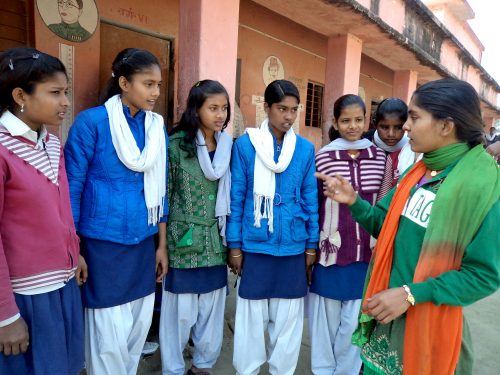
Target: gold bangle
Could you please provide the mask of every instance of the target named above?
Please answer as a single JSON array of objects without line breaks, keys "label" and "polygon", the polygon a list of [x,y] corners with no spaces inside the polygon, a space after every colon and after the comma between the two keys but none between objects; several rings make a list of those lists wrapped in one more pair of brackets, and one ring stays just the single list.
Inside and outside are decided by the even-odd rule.
[{"label": "gold bangle", "polygon": [[242,256],[242,253],[241,253],[237,255],[231,255],[230,253],[230,257],[234,258],[238,258]]},{"label": "gold bangle", "polygon": [[313,256],[311,255],[314,255],[315,257],[316,253],[317,252],[312,253],[306,251],[305,254]]}]

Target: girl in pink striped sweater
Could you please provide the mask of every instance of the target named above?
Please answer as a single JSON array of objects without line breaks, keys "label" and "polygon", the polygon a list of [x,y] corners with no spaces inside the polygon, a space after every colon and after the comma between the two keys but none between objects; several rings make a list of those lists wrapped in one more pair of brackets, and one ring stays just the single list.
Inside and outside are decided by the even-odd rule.
[{"label": "girl in pink striped sweater", "polygon": [[[330,374],[358,374],[361,364],[359,349],[351,344],[351,336],[356,327],[364,281],[374,242],[370,235],[354,221],[347,206],[336,202],[323,195],[323,184],[318,182],[320,238],[317,254],[317,262],[314,268],[309,296],[308,312],[311,343],[311,352],[312,371],[315,375]],[[360,196],[374,204],[383,178],[386,157],[384,151],[378,148],[368,140],[361,138],[364,130],[366,109],[362,99],[356,95],[344,95],[337,100],[334,105],[333,125],[329,133],[332,142],[321,149],[316,155],[316,171],[332,176],[341,175],[353,185]]]},{"label": "girl in pink striped sweater", "polygon": [[67,98],[67,76],[63,64],[56,58],[31,48],[16,48],[0,53],[0,374],[18,375],[33,374],[78,374],[84,366],[83,318],[80,294],[77,281],[83,282],[86,277],[79,259],[79,242],[72,219],[67,178],[60,142],[56,136],[47,132],[46,125],[59,126],[63,121],[69,102]]}]

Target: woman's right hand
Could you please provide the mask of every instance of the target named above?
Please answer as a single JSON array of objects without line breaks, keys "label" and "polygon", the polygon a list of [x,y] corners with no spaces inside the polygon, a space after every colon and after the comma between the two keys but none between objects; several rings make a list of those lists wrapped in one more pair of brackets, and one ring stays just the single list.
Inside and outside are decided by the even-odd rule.
[{"label": "woman's right hand", "polygon": [[86,262],[84,258],[80,254],[78,265],[75,274],[78,286],[82,286],[87,280],[88,276],[88,267]]},{"label": "woman's right hand", "polygon": [[357,196],[357,194],[349,182],[341,176],[337,174],[333,177],[325,175],[326,174],[316,172],[315,175],[317,178],[323,181],[326,188],[324,195],[333,200],[339,203],[343,203],[349,205],[349,206],[355,203]]},{"label": "woman's right hand", "polygon": [[28,328],[23,318],[20,318],[4,327],[0,327],[0,353],[2,353],[6,356],[11,355],[16,355],[20,353],[24,353],[27,351],[29,343],[29,335]]},{"label": "woman's right hand", "polygon": [[228,259],[228,265],[232,273],[236,275],[240,275],[242,270],[243,258],[243,252],[238,248],[234,248],[229,250]]}]

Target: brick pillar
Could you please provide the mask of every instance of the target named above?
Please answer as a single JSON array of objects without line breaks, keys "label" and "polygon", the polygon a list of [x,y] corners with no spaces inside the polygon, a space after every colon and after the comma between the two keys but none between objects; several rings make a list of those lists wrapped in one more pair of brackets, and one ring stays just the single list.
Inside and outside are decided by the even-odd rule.
[{"label": "brick pillar", "polygon": [[331,120],[333,116],[333,105],[336,99],[345,94],[358,94],[360,70],[362,47],[362,41],[351,34],[329,37],[325,73],[325,92],[324,96],[322,136],[323,144],[329,143],[328,135],[328,131],[331,125]]},{"label": "brick pillar", "polygon": [[184,109],[189,91],[193,84],[202,79],[212,79],[221,82],[228,92],[233,109],[234,104],[236,77],[236,69],[238,38],[239,8],[239,0],[181,0],[179,4],[179,11],[178,66],[179,70],[178,87],[178,99],[179,107],[176,115],[177,120]]},{"label": "brick pillar", "polygon": [[417,84],[417,77],[418,73],[416,71],[408,70],[398,71],[394,72],[393,89],[393,97],[400,98],[408,104],[414,91],[416,90]]}]

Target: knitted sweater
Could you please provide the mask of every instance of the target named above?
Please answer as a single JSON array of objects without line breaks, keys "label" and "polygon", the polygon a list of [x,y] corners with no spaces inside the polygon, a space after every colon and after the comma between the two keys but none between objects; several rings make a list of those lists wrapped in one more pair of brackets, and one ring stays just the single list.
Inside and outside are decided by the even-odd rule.
[{"label": "knitted sweater", "polygon": [[187,157],[187,153],[179,147],[185,132],[179,132],[170,137],[168,171],[169,169],[169,183],[168,187],[169,205],[170,210],[167,229],[168,250],[169,258],[169,266],[175,268],[191,268],[215,266],[226,264],[226,249],[219,234],[218,223],[215,213],[215,209],[218,185],[218,181],[210,181],[203,175],[197,156]]},{"label": "knitted sweater", "polygon": [[21,136],[13,136],[1,125],[0,130],[0,315],[0,322],[19,314],[14,298],[14,292],[23,293],[37,293],[36,290],[49,290],[67,282],[74,274],[79,258],[79,240],[76,234],[71,212],[67,178],[59,140],[53,135],[47,134],[43,140],[36,144]]},{"label": "knitted sweater", "polygon": [[[319,247],[321,254],[319,262],[325,266],[336,264],[343,266],[356,262],[369,262],[375,241],[352,217],[348,207],[325,197],[323,193],[323,183],[319,181],[319,210],[320,236]],[[361,150],[357,159],[352,159],[346,151],[339,151],[321,152],[316,155],[316,171],[332,176],[336,174],[340,175],[352,184],[360,197],[366,200],[371,204],[375,204],[384,172],[386,157],[384,151],[374,146]]]}]

